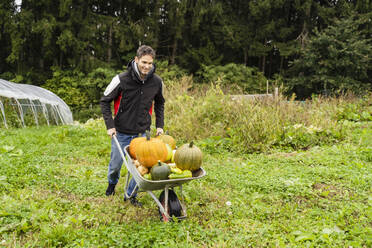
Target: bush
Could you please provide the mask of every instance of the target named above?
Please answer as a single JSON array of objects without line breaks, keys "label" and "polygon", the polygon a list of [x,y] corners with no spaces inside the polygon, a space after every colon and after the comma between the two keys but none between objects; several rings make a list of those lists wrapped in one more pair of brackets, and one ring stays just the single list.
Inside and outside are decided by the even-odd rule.
[{"label": "bush", "polygon": [[82,87],[84,87],[84,89],[87,93],[90,100],[91,98],[91,104],[98,104],[101,97],[104,91],[111,81],[112,79],[115,75],[120,73],[120,71],[116,71],[112,69],[108,68],[97,68],[91,72],[87,75],[82,83]]},{"label": "bush", "polygon": [[369,98],[365,97],[363,99],[345,103],[345,105],[340,106],[337,110],[335,118],[340,121],[346,120],[351,121],[372,121],[372,102],[367,99]]},{"label": "bush", "polygon": [[186,70],[185,70],[180,67],[176,65],[169,65],[168,61],[161,61],[161,60],[156,62],[156,73],[162,78],[164,82],[174,80],[178,80],[184,76],[188,75],[187,74]]},{"label": "bush", "polygon": [[283,149],[287,148],[295,150],[303,149],[307,149],[311,147],[324,144],[328,144],[334,142],[338,142],[342,137],[341,133],[336,131],[336,130],[320,128],[312,125],[308,126],[301,124],[294,124],[296,125],[285,126],[283,130],[280,137],[277,137],[277,141],[272,146],[277,147]]},{"label": "bush", "polygon": [[88,107],[90,108],[75,109],[73,112],[73,118],[75,121],[84,122],[92,118],[95,119],[100,118],[102,115],[101,110],[99,105],[96,105],[92,106]]},{"label": "bush", "polygon": [[[112,79],[118,72],[112,69],[106,68],[97,68],[87,75],[79,71],[71,70],[67,70],[63,71],[58,68],[54,70],[53,77],[46,82],[43,87],[51,91],[57,95],[68,104],[74,114],[74,117],[79,119],[84,120],[94,117],[97,112],[96,108],[91,106],[98,105],[100,98],[108,84],[110,83]],[[89,113],[93,116],[88,117]]]},{"label": "bush", "polygon": [[245,65],[231,63],[223,66],[219,66],[211,65],[210,66],[202,65],[202,69],[197,72],[196,75],[201,81],[205,83],[218,82],[223,86],[237,86],[241,88],[244,93],[262,93],[266,92],[266,79],[262,73],[258,71],[258,69],[250,67],[246,67]]},{"label": "bush", "polygon": [[82,72],[78,71],[64,71],[59,69],[55,69],[53,73],[53,77],[47,81],[42,87],[49,90],[61,98],[72,109],[81,107],[82,106],[89,106],[92,99],[89,99],[89,94],[84,88],[84,82],[85,76]]}]

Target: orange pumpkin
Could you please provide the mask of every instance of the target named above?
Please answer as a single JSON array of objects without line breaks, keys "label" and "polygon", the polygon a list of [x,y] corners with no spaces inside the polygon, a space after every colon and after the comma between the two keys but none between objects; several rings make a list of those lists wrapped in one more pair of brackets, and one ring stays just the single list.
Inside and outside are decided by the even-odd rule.
[{"label": "orange pumpkin", "polygon": [[136,155],[136,157],[140,163],[142,165],[148,168],[150,168],[156,164],[159,160],[164,163],[166,159],[168,154],[168,150],[164,142],[159,139],[153,138],[150,137],[150,132],[146,132],[146,136],[145,140],[136,145],[135,151]]},{"label": "orange pumpkin", "polygon": [[132,139],[129,145],[129,153],[130,155],[134,160],[138,158],[136,158],[136,153],[135,153],[137,145],[142,142],[146,140],[146,137],[137,137],[133,139]]}]

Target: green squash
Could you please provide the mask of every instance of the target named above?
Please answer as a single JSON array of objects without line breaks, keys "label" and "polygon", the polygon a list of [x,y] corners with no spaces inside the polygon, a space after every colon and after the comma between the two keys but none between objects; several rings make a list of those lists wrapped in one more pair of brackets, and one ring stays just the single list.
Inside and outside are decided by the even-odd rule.
[{"label": "green squash", "polygon": [[202,161],[202,153],[200,149],[196,146],[194,145],[192,141],[188,144],[186,144],[182,145],[179,149],[177,149],[174,155],[174,160],[176,164],[176,166],[182,170],[188,170],[193,171],[197,170],[201,167]]},{"label": "green squash", "polygon": [[165,163],[163,163],[159,161],[158,164],[154,165],[151,169],[150,174],[151,172],[151,179],[154,180],[164,180],[168,179],[168,177],[171,172],[171,170],[169,166]]}]

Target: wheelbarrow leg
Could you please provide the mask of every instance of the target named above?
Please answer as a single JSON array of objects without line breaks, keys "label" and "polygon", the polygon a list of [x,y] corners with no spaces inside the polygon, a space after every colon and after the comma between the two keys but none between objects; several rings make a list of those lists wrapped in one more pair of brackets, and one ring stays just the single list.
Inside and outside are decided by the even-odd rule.
[{"label": "wheelbarrow leg", "polygon": [[127,195],[128,187],[129,187],[130,175],[129,171],[127,171],[126,179],[125,183],[124,192],[125,198],[127,198],[128,200],[129,196]]},{"label": "wheelbarrow leg", "polygon": [[147,191],[148,194],[149,192],[149,194],[154,200],[158,206],[161,212],[164,216],[163,220],[166,222],[171,219],[170,218],[170,217],[167,210],[166,212],[163,206],[156,196],[154,195],[152,191]]},{"label": "wheelbarrow leg", "polygon": [[182,209],[183,215],[183,217],[187,218],[185,217],[187,217],[185,204],[184,201],[184,197],[182,189],[182,183],[179,187],[180,189],[180,193],[181,201],[180,201]]},{"label": "wheelbarrow leg", "polygon": [[138,189],[138,185],[136,185],[131,194],[132,195],[129,195],[127,194],[130,182],[131,177],[132,179],[133,181],[133,176],[132,178],[130,172],[128,171],[127,173],[125,185],[124,192],[125,190],[124,194],[126,199],[132,198],[135,193],[136,193]]},{"label": "wheelbarrow leg", "polygon": [[165,206],[164,208],[166,213],[168,213],[168,205],[169,191],[169,187],[167,184],[165,187],[165,200],[164,204]]}]

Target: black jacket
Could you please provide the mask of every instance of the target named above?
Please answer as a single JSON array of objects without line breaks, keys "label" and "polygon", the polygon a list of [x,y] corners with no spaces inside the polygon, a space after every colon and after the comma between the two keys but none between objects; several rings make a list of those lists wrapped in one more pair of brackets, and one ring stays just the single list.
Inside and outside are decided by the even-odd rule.
[{"label": "black jacket", "polygon": [[[127,71],[115,76],[105,91],[103,96],[100,101],[100,104],[103,116],[107,129],[114,128],[121,133],[132,134],[144,133],[146,130],[150,130],[151,122],[151,116],[149,112],[154,100],[154,109],[156,117],[156,128],[163,128],[164,124],[164,106],[165,100],[162,93],[163,87],[162,79],[154,73],[155,71],[155,65],[144,81],[140,79],[138,72],[134,67],[134,61],[129,63]],[[118,110],[114,119],[112,118],[111,103],[114,100],[119,98],[122,95]]]}]

